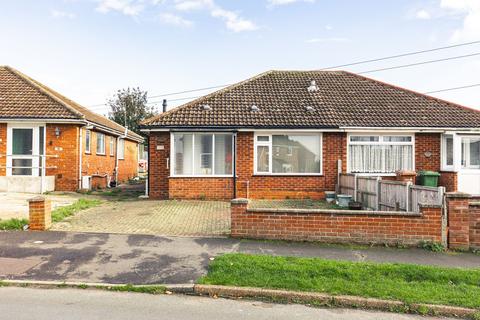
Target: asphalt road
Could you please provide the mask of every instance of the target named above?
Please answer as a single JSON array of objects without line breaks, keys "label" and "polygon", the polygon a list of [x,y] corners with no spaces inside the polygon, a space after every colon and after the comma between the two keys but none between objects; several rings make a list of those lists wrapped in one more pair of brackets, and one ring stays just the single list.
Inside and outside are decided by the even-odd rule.
[{"label": "asphalt road", "polygon": [[120,293],[92,290],[70,289],[39,289],[4,287],[0,289],[0,319],[32,320],[47,320],[114,319],[118,320],[129,319],[143,320],[150,319],[160,320],[165,319],[199,320],[224,319],[235,320],[246,319],[251,320],[274,319],[278,320],[305,319],[327,319],[331,320],[348,319],[365,320],[376,319],[389,320],[420,319],[427,320],[432,318],[408,315],[345,309],[328,309],[312,308],[300,305],[283,305],[249,301],[218,299],[178,295],[151,295],[135,293]]}]

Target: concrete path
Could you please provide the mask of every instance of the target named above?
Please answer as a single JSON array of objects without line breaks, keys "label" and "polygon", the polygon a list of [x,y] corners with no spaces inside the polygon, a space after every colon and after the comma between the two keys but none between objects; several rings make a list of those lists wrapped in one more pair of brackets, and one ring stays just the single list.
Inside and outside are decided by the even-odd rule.
[{"label": "concrete path", "polygon": [[322,245],[310,243],[294,243],[263,241],[244,241],[226,238],[203,238],[167,237],[136,235],[51,232],[0,232],[0,278],[9,279],[63,281],[145,284],[160,283],[172,284],[183,283],[192,283],[207,272],[208,265],[212,258],[223,253],[236,252],[292,256],[303,256],[356,261],[399,262],[455,267],[480,268],[480,255],[461,253],[454,254],[436,253],[418,249],[364,248]]},{"label": "concrete path", "polygon": [[61,222],[54,224],[51,230],[62,231],[119,233],[130,234],[144,234],[178,236],[224,236],[230,233],[230,206],[229,202],[213,201],[178,201],[172,200],[164,201],[133,200],[129,201],[108,201],[101,205],[78,213],[74,216],[68,218]]},{"label": "concrete path", "polygon": [[368,320],[380,319],[385,320],[393,320],[422,319],[426,320],[439,319],[427,317],[379,312],[344,309],[333,309],[313,308],[301,305],[275,304],[251,301],[216,299],[202,297],[167,295],[150,295],[134,293],[119,293],[100,291],[65,289],[49,290],[7,287],[0,289],[0,319],[32,320],[62,320],[66,318],[71,320],[92,319],[110,319],[125,320],[130,319],[145,320],[149,319],[168,320],[176,319],[189,320],[208,320],[215,319],[246,320],[254,319],[258,320],[275,319],[281,320],[304,319],[347,320],[345,319]]},{"label": "concrete path", "polygon": [[[10,193],[0,192],[0,220],[4,220],[12,218],[28,218],[28,204],[27,200],[34,197],[39,196],[39,194],[19,193]],[[83,195],[74,193],[64,193],[60,194],[55,193],[46,195],[46,197],[52,201],[52,209],[63,206],[69,205],[77,201]]]}]

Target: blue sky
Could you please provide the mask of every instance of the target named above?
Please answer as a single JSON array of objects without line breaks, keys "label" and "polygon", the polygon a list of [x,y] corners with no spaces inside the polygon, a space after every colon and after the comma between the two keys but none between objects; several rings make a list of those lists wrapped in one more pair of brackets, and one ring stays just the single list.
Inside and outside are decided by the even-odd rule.
[{"label": "blue sky", "polygon": [[[433,0],[421,1],[399,0],[122,0],[1,0],[0,7],[0,65],[10,65],[53,88],[76,101],[101,113],[107,112],[104,106],[93,106],[103,103],[118,89],[130,86],[138,86],[153,95],[232,83],[236,82],[270,69],[316,69],[400,53],[480,40],[480,0]],[[480,56],[408,68],[372,73],[367,76],[422,92],[480,83]],[[347,68],[345,69],[356,72],[480,52],[480,44]],[[480,87],[439,93],[435,96],[480,109]],[[167,97],[173,99],[193,97],[210,92],[206,91]],[[189,100],[171,102],[171,107]]]}]

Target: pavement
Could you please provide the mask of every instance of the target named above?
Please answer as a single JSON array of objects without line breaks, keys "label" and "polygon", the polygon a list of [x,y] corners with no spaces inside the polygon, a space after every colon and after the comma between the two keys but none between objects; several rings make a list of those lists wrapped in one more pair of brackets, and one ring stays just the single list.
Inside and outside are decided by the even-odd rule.
[{"label": "pavement", "polygon": [[292,304],[277,304],[240,300],[213,299],[205,297],[166,295],[151,295],[125,292],[121,293],[92,290],[68,289],[61,289],[55,290],[5,287],[0,289],[0,319],[36,320],[58,320],[67,318],[72,320],[91,319],[132,319],[143,320],[158,319],[207,320],[216,319],[245,320],[255,319],[259,320],[274,319],[282,320],[299,319],[312,319],[344,320],[348,319],[365,320],[381,319],[386,320],[412,320],[417,319],[432,320],[437,318],[350,309],[336,309],[312,308],[307,306]]},{"label": "pavement", "polygon": [[51,230],[62,231],[87,232],[98,232],[132,234],[144,234],[178,236],[224,236],[230,234],[230,203],[218,201],[185,201],[167,200],[163,201],[145,200],[131,200],[127,201],[108,201],[99,206],[80,212],[52,226]]},{"label": "pavement", "polygon": [[[28,208],[28,204],[27,200],[34,197],[39,196],[39,194],[21,193],[12,193],[0,192],[0,220],[4,220],[14,218],[28,218],[29,213]],[[51,193],[53,194],[43,195],[52,201],[52,209],[54,209],[63,206],[69,205],[77,201],[82,195],[74,193]]]},{"label": "pavement", "polygon": [[328,259],[355,261],[391,262],[471,268],[478,268],[480,264],[480,255],[469,253],[436,253],[420,249],[395,249],[391,248],[324,245],[312,243],[244,240],[221,238],[165,237],[147,235],[94,233],[56,232],[0,232],[0,278],[20,280],[65,281],[88,283],[172,284],[193,283],[201,276],[206,274],[211,259],[220,254],[234,252],[290,256],[320,257]]}]

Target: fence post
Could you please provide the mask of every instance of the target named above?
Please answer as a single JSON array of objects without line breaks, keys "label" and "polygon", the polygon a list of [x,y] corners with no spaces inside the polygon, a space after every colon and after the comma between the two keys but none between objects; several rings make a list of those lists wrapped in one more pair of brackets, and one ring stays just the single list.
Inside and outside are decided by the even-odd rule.
[{"label": "fence post", "polygon": [[354,181],[353,200],[356,201],[357,201],[357,195],[358,185],[357,176],[355,173],[354,177]]},{"label": "fence post", "polygon": [[336,192],[339,193],[341,192],[340,177],[341,177],[342,169],[342,161],[343,160],[339,159],[337,161],[337,177]]},{"label": "fence post", "polygon": [[406,206],[405,211],[408,212],[412,211],[410,207],[412,201],[411,196],[411,190],[412,182],[410,181],[409,180],[406,184]]},{"label": "fence post", "polygon": [[376,209],[377,211],[380,210],[381,194],[381,177],[377,177],[377,187],[376,194],[377,192],[376,199]]}]

